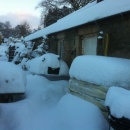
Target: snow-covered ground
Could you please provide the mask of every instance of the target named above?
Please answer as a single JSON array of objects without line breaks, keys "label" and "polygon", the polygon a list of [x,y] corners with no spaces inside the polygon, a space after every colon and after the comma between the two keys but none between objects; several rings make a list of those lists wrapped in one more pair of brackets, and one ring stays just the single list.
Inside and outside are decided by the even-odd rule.
[{"label": "snow-covered ground", "polygon": [[[15,102],[9,103],[0,103],[0,130],[109,130],[109,124],[99,108],[93,104],[73,95],[68,92],[69,81],[65,80],[51,81],[46,78],[42,76],[37,75],[37,73],[43,70],[44,66],[40,68],[38,65],[42,66],[42,62],[47,62],[46,65],[55,68],[59,67],[59,61],[58,56],[49,53],[35,59],[32,61],[37,61],[32,65],[33,62],[28,62],[29,67],[35,72],[36,73],[32,74],[28,71],[22,71],[21,64],[17,65],[10,63],[6,61],[0,60],[0,70],[1,74],[0,79],[0,88],[4,89],[0,89],[0,93],[7,93],[8,86],[13,93],[16,86],[22,88],[24,85],[25,92],[24,99],[22,96],[21,100],[16,100],[20,98],[15,97]],[[109,88],[106,98],[105,105],[109,107],[112,114],[119,118],[121,117],[125,117],[130,119],[129,110],[129,101],[130,93],[129,89],[130,67],[130,60],[126,59],[108,57],[98,56],[79,56],[75,58],[69,71],[67,66],[63,66],[62,71],[68,74],[68,70],[70,76],[80,80],[100,85],[103,85]],[[0,46],[1,53],[6,57],[3,53],[5,48]],[[38,71],[33,70],[37,66]],[[21,89],[16,89],[20,91]]]},{"label": "snow-covered ground", "polygon": [[8,49],[8,47],[4,44],[3,43],[0,47],[0,60],[3,61],[7,61],[8,60],[6,56],[6,52]]},{"label": "snow-covered ground", "polygon": [[98,107],[86,101],[72,95],[67,92],[68,81],[50,81],[43,77],[29,74],[28,76],[27,74],[27,83],[25,97],[26,98],[16,102],[10,103],[0,103],[0,130],[73,130],[108,130],[108,124]]},{"label": "snow-covered ground", "polygon": [[[69,81],[64,80],[54,81],[50,81],[44,77],[36,75],[33,75],[26,71],[26,76],[27,80],[24,99],[19,100],[15,102],[9,103],[0,103],[0,130],[107,130],[110,128],[106,119],[99,108],[93,104],[86,101],[78,97],[71,95],[67,90],[69,82]],[[18,77],[17,73],[22,74],[21,70],[16,72],[15,74],[15,69],[21,69],[21,66],[19,65],[14,69],[13,63],[9,63],[6,61],[0,61],[1,65],[1,71],[3,68],[3,73],[1,73],[0,79],[3,79],[1,83],[6,80],[7,75],[8,79],[12,79],[12,75],[14,72],[14,78],[16,78],[16,81],[21,82]],[[9,83],[4,85],[5,89],[6,90]]]}]

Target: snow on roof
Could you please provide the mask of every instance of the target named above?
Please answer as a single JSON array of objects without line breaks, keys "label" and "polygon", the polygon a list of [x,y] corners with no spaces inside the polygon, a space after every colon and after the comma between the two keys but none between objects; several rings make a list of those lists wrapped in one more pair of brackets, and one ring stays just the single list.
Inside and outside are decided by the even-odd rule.
[{"label": "snow on roof", "polygon": [[126,90],[126,89],[113,86],[112,88],[111,86],[107,93],[105,103],[105,105],[109,107],[110,109],[111,115],[116,116],[114,117],[120,118],[124,117],[130,119],[130,111],[129,113],[130,107],[130,101],[129,103],[130,95],[130,90]]},{"label": "snow on roof", "polygon": [[128,0],[103,0],[102,2],[96,3],[96,1],[93,2],[88,4],[84,7],[74,12],[59,20],[55,23],[32,34],[26,37],[25,36],[25,41],[33,40],[34,39],[45,36],[49,34],[50,34],[61,31],[68,29],[85,24],[90,22],[104,18],[118,14],[125,12],[130,11],[130,1]]},{"label": "snow on roof", "polygon": [[72,63],[69,71],[70,77],[73,77],[79,80],[86,81],[84,82],[89,82],[94,84],[101,85],[108,87],[113,86],[118,86],[123,87],[129,89],[130,89],[130,60],[128,59],[117,58],[111,57],[100,56],[82,55],[84,56],[80,56],[76,57]]},{"label": "snow on roof", "polygon": [[26,80],[26,76],[24,74],[23,70],[16,65],[10,62],[2,61],[0,61],[0,74],[1,72],[2,76],[0,76],[0,94],[15,93],[23,93],[25,92]]}]

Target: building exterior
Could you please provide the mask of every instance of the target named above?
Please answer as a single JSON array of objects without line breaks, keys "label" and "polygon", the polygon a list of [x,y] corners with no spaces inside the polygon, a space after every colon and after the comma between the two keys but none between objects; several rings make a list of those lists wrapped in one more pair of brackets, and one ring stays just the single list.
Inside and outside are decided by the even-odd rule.
[{"label": "building exterior", "polygon": [[31,40],[36,42],[41,39],[44,35],[48,36],[49,40],[48,45],[49,43],[50,52],[60,55],[63,60],[70,66],[73,60],[76,56],[83,55],[99,55],[115,57],[128,58],[130,58],[130,4],[129,0],[123,0],[125,1],[120,0],[116,1],[110,0],[104,0],[100,2],[95,1],[91,3],[69,15],[61,19],[55,23],[37,32],[26,37],[25,38],[26,41]]}]

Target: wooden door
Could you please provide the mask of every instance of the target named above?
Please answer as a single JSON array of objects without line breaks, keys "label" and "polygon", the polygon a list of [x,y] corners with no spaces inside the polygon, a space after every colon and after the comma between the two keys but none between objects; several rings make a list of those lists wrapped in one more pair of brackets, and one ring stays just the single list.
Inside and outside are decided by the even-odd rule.
[{"label": "wooden door", "polygon": [[85,55],[97,55],[97,35],[93,35],[95,36],[88,36],[84,37],[83,41],[82,42],[82,54]]}]

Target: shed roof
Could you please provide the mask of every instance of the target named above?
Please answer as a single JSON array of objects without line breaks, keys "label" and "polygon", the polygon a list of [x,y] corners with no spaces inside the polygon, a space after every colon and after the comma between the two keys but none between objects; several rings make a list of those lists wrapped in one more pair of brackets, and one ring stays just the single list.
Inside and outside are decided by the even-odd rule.
[{"label": "shed roof", "polygon": [[55,23],[34,33],[29,35],[26,38],[25,36],[25,41],[27,41],[35,39],[54,33],[69,29],[75,27],[85,24],[101,19],[105,18],[122,13],[129,11],[130,11],[130,0],[103,0],[103,1],[98,3],[95,1],[91,3],[88,4],[82,8],[62,18]]}]

